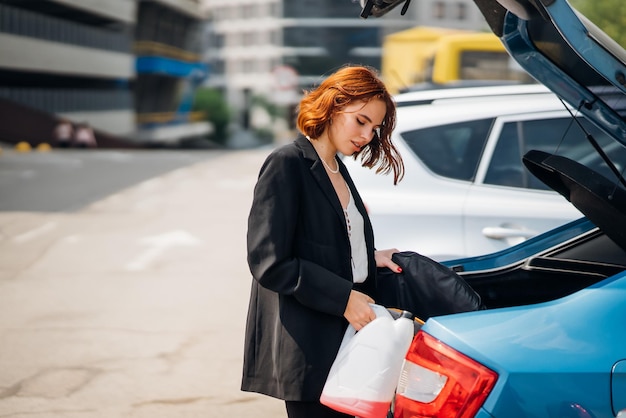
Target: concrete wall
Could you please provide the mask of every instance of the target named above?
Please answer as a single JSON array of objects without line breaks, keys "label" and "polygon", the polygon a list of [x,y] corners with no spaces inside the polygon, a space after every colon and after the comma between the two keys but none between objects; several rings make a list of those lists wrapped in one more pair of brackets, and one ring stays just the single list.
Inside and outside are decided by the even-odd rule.
[{"label": "concrete wall", "polygon": [[124,79],[135,78],[135,61],[133,55],[88,48],[3,33],[0,34],[0,68],[28,71],[43,71],[54,73],[89,76],[112,79],[120,78]]},{"label": "concrete wall", "polygon": [[56,3],[77,9],[80,9],[97,15],[128,23],[134,23],[136,19],[136,10],[137,6],[135,0],[50,0]]},{"label": "concrete wall", "polygon": [[132,137],[135,133],[135,112],[131,109],[126,111],[109,111],[87,112],[70,112],[58,115],[75,122],[87,122],[95,129],[105,131],[111,134],[126,137]]}]

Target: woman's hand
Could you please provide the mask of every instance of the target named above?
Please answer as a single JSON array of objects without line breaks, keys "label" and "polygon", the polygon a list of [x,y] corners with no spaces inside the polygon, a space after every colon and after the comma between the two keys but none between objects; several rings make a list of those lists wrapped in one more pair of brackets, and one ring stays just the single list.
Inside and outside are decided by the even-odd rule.
[{"label": "woman's hand", "polygon": [[402,272],[401,267],[392,261],[392,255],[399,252],[396,248],[391,249],[375,251],[375,259],[377,267],[387,267],[391,270],[396,273]]},{"label": "woman's hand", "polygon": [[376,315],[369,303],[374,303],[373,299],[367,295],[358,291],[352,290],[349,297],[344,316],[353,327],[358,331],[370,322],[376,318]]}]

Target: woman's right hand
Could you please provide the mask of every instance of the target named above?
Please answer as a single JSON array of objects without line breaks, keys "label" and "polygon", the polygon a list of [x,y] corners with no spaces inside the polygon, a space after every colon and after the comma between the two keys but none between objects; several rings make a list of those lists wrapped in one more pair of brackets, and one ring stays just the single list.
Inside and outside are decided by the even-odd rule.
[{"label": "woman's right hand", "polygon": [[376,318],[376,315],[370,304],[375,302],[372,298],[365,294],[354,290],[352,290],[349,297],[344,316],[353,327],[358,331],[370,322]]}]

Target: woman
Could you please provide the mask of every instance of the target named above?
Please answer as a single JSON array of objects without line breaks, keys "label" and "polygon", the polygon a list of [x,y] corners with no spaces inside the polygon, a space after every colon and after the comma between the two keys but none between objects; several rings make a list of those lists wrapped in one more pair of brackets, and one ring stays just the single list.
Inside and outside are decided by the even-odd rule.
[{"label": "woman", "polygon": [[261,168],[248,221],[248,261],[253,279],[246,331],[242,390],[257,392],[285,400],[288,417],[347,417],[319,403],[322,389],[349,322],[358,330],[374,319],[375,315],[369,304],[374,302],[376,267],[387,267],[395,271],[402,271],[390,258],[396,249],[375,251],[373,232],[365,207],[344,165],[336,154],[361,156],[364,167],[377,167],[378,172],[393,172],[395,185],[403,176],[403,162],[389,138],[395,124],[395,104],[375,72],[367,67],[348,66],[338,70],[300,101],[297,125],[302,134],[294,142],[274,150]]}]

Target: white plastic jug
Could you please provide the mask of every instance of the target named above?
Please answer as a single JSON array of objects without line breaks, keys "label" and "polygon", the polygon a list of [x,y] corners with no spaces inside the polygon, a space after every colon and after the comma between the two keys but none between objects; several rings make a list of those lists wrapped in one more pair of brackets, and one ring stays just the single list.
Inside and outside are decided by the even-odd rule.
[{"label": "white plastic jug", "polygon": [[385,307],[372,304],[377,317],[358,332],[350,325],[347,329],[335,360],[331,368],[320,399],[321,403],[341,412],[363,418],[385,418],[393,398],[398,382],[404,358],[408,350],[414,335],[414,327],[411,313],[405,312],[396,321]]}]

